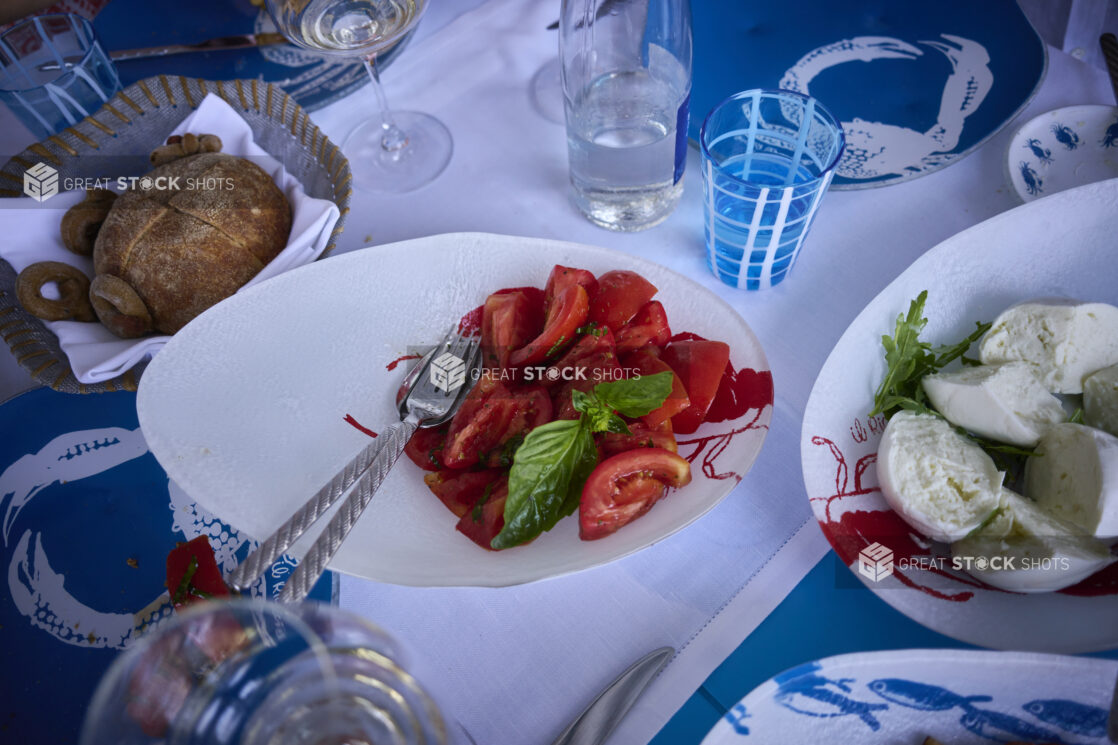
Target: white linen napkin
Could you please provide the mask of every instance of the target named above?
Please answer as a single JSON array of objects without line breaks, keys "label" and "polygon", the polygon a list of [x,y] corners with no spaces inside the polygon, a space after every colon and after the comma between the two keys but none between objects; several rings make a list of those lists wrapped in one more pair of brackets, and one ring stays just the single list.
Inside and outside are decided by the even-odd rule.
[{"label": "white linen napkin", "polygon": [[[312,262],[322,254],[340,214],[339,208],[332,201],[310,197],[299,182],[276,160],[254,142],[251,129],[232,107],[216,95],[210,94],[173,130],[152,139],[152,148],[164,142],[169,136],[186,132],[216,134],[223,140],[222,152],[249,158],[272,176],[292,206],[293,222],[287,247],[244,286],[253,285],[295,267]],[[79,268],[93,279],[93,263],[91,259],[70,253],[62,244],[59,226],[64,211],[82,200],[85,192],[74,189],[38,203],[28,197],[14,200],[14,205],[0,211],[0,254],[18,273],[30,264],[42,261],[60,261]],[[96,383],[116,377],[155,353],[171,338],[167,335],[153,335],[135,339],[119,339],[99,323],[44,322],[58,338],[78,380],[84,383]]]}]

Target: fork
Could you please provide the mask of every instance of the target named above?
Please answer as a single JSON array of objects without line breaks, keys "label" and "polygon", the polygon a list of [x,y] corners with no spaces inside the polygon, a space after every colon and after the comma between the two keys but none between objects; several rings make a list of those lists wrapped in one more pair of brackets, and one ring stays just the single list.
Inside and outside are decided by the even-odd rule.
[{"label": "fork", "polygon": [[397,403],[401,421],[390,426],[360,452],[236,568],[229,581],[233,588],[243,590],[303,534],[352,486],[356,486],[286,582],[278,598],[279,602],[301,602],[309,593],[417,429],[441,425],[451,418],[472,387],[480,355],[478,339],[465,336],[452,328],[443,341],[420,359],[405,378]]}]

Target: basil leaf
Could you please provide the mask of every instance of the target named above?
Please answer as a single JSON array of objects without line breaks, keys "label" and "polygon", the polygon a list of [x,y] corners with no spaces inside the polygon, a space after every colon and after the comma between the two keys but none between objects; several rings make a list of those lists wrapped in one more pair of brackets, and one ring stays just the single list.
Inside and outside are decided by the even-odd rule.
[{"label": "basil leaf", "polygon": [[591,433],[598,432],[610,431],[611,425],[617,417],[610,409],[600,407],[591,409],[583,413],[582,417]]},{"label": "basil leaf", "polygon": [[620,417],[611,413],[603,429],[596,429],[593,431],[601,431],[621,434],[632,435],[627,423]]},{"label": "basil leaf", "polygon": [[[598,452],[591,433],[585,426],[580,429],[580,441],[577,456],[574,461],[565,499],[558,518],[566,517],[573,514],[579,509],[583,487],[592,472],[598,464]],[[547,529],[554,526],[553,522]]]},{"label": "basil leaf", "polygon": [[493,548],[502,549],[521,544],[552,528],[558,520],[577,509],[582,487],[597,461],[597,453],[590,431],[581,420],[556,420],[537,427],[528,434],[516,452],[509,477],[509,492],[505,505],[505,523],[501,531],[491,542]]},{"label": "basil leaf", "polygon": [[602,405],[629,417],[641,417],[660,407],[671,393],[673,378],[672,372],[665,371],[655,374],[601,383],[595,386],[594,393]]},{"label": "basil leaf", "polygon": [[571,390],[573,408],[582,413],[587,413],[597,409],[603,408],[597,397],[592,393],[587,393],[576,388]]}]

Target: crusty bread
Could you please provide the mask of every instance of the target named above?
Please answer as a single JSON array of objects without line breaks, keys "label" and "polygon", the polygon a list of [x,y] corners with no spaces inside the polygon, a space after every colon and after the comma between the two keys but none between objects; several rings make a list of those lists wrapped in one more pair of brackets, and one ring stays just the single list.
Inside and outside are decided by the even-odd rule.
[{"label": "crusty bread", "polygon": [[285,247],[292,223],[291,206],[267,173],[248,160],[214,152],[188,156],[154,169],[147,176],[157,185],[178,176],[177,188],[142,188],[143,183],[119,196],[98,233],[93,253],[95,273],[117,276],[130,285],[149,310],[155,330],[171,335],[207,308],[234,293]]}]

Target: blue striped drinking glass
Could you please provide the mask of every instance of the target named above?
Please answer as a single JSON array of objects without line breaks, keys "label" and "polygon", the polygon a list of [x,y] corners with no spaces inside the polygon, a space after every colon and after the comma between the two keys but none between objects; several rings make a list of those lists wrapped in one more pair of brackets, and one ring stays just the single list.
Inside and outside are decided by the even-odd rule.
[{"label": "blue striped drinking glass", "polygon": [[709,266],[720,281],[735,287],[754,290],[771,287],[785,279],[797,257],[821,199],[831,181],[845,144],[842,126],[816,99],[786,90],[750,90],[733,95],[714,108],[703,123],[700,134],[705,216],[704,228]]},{"label": "blue striped drinking glass", "polygon": [[0,34],[0,98],[40,141],[77,123],[99,109],[101,105],[121,89],[119,78],[111,60],[97,39],[92,24],[86,19],[73,14],[52,14],[30,18]]}]

